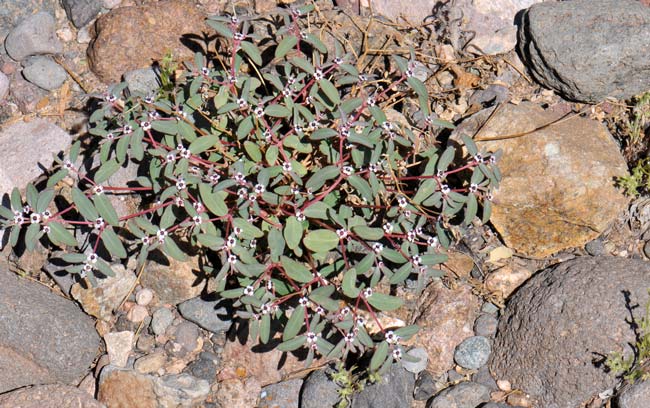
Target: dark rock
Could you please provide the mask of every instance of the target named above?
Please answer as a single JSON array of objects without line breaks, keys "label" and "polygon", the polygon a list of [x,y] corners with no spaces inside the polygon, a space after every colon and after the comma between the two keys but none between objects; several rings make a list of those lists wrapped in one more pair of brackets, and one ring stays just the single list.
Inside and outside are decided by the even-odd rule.
[{"label": "dark rock", "polygon": [[[522,286],[510,300],[500,320],[489,367],[497,379],[509,380],[514,388],[523,390],[538,400],[540,406],[547,408],[576,407],[596,394],[614,386],[617,381],[613,373],[606,373],[602,366],[603,357],[614,351],[630,354],[629,344],[634,344],[635,336],[628,323],[631,305],[645,305],[649,299],[647,289],[650,276],[650,262],[614,257],[579,257],[538,273]],[[635,307],[632,312],[638,322],[643,313],[644,307]],[[629,296],[630,306],[625,299]]]},{"label": "dark rock", "polygon": [[650,62],[646,57],[650,51],[650,8],[635,0],[575,0],[560,2],[547,2],[534,5],[524,12],[518,33],[520,55],[535,79],[545,86],[556,90],[570,99],[587,102],[597,102],[609,96],[621,99],[627,99],[650,88]]},{"label": "dark rock", "polygon": [[457,347],[454,354],[454,359],[459,366],[468,369],[477,369],[486,364],[489,358],[491,351],[491,347],[490,340],[482,336],[475,336],[466,339],[460,344]]},{"label": "dark rock", "polygon": [[415,376],[405,370],[398,364],[393,364],[387,373],[383,375],[380,382],[368,385],[358,394],[353,397],[352,408],[401,408],[410,406],[413,400],[413,391],[415,383]]},{"label": "dark rock", "polygon": [[616,398],[616,401],[618,408],[646,408],[650,402],[650,381],[645,380],[637,382],[622,390]]},{"label": "dark rock", "polygon": [[206,330],[215,333],[220,333],[227,332],[232,324],[232,321],[225,317],[228,314],[226,308],[220,305],[218,300],[210,301],[204,300],[198,297],[186,301],[178,305],[178,309],[180,313],[184,318],[197,324]]},{"label": "dark rock", "polygon": [[495,380],[490,373],[487,366],[482,366],[477,372],[472,375],[472,381],[476,383],[482,384],[495,391],[498,390],[498,387]]},{"label": "dark rock", "polygon": [[598,238],[585,244],[585,248],[586,252],[593,256],[599,256],[606,255],[606,250],[604,245],[602,239]]},{"label": "dark rock", "polygon": [[9,56],[15,60],[19,61],[29,56],[43,54],[50,54],[61,53],[63,49],[62,45],[55,33],[55,21],[51,14],[44,12],[39,12],[26,18],[13,29],[7,36],[5,40],[5,48]]},{"label": "dark rock", "polygon": [[266,386],[262,388],[260,401],[258,408],[299,408],[299,395],[303,380],[301,379],[291,379],[293,380],[284,381]]},{"label": "dark rock", "polygon": [[100,339],[94,328],[93,321],[78,308],[74,303],[52,293],[45,287],[18,277],[2,266],[0,275],[0,393],[27,385],[60,382],[77,384],[86,373],[93,361],[98,350]]},{"label": "dark rock", "polygon": [[44,56],[35,56],[27,59],[23,62],[24,68],[21,73],[28,81],[44,89],[49,91],[57,89],[64,83],[68,76],[65,70],[50,57]]},{"label": "dark rock", "polygon": [[333,382],[327,373],[330,369],[321,369],[311,373],[304,381],[300,395],[300,408],[325,408],[334,407],[340,399],[338,391],[341,388]]},{"label": "dark rock", "polygon": [[193,323],[189,322],[182,322],[175,328],[173,337],[175,342],[181,345],[185,351],[189,352],[195,350],[198,344],[199,330],[198,326]]},{"label": "dark rock", "polygon": [[481,403],[490,401],[490,392],[489,388],[481,384],[470,382],[463,382],[450,387],[442,391],[427,403],[427,408],[476,408]]},{"label": "dark rock", "polygon": [[187,370],[195,377],[206,380],[209,382],[213,382],[215,379],[217,371],[217,367],[214,360],[199,358],[188,365]]},{"label": "dark rock", "polygon": [[0,407],[29,408],[100,408],[105,408],[103,404],[96,400],[88,393],[70,385],[50,384],[23,388],[0,395]]},{"label": "dark rock", "polygon": [[415,400],[420,401],[426,401],[437,392],[437,388],[433,377],[430,372],[426,371],[419,372],[419,374],[415,383],[415,386],[413,394]]},{"label": "dark rock", "polygon": [[476,320],[474,324],[474,332],[477,336],[492,337],[496,332],[498,322],[497,318],[493,315],[489,314],[481,314]]},{"label": "dark rock", "polygon": [[469,100],[469,105],[480,105],[489,106],[499,104],[509,99],[509,91],[507,87],[500,85],[492,84],[483,90],[479,90],[473,93]]},{"label": "dark rock", "polygon": [[102,0],[61,0],[62,5],[65,10],[69,20],[72,21],[75,27],[80,28],[84,26],[94,19],[99,13],[102,7]]}]

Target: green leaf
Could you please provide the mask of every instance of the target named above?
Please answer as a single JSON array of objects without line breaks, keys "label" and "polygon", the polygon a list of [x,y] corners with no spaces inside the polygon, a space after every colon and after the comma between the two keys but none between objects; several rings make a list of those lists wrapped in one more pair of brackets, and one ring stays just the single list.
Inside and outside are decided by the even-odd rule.
[{"label": "green leaf", "polygon": [[41,230],[39,224],[33,223],[35,224],[30,224],[27,228],[25,235],[25,245],[28,251],[33,251],[35,248],[38,241]]},{"label": "green leaf", "polygon": [[287,341],[294,338],[300,331],[304,324],[304,306],[300,305],[295,308],[287,322],[284,329],[283,334],[283,341]]},{"label": "green leaf", "polygon": [[363,199],[367,202],[373,202],[373,196],[372,191],[369,184],[366,180],[359,176],[355,175],[352,175],[347,178],[347,182],[354,187]]},{"label": "green leaf", "polygon": [[407,77],[407,82],[416,93],[421,97],[426,98],[428,97],[428,93],[425,84],[417,78],[413,76],[412,76],[408,78]]},{"label": "green leaf", "polygon": [[449,257],[445,254],[424,254],[422,255],[421,256],[421,264],[424,265],[435,265],[443,263],[447,261]]},{"label": "green leaf", "polygon": [[115,274],[110,265],[101,259],[98,259],[95,265],[95,269],[96,268],[104,275],[108,277],[112,277],[116,275]]},{"label": "green leaf", "polygon": [[236,133],[237,138],[240,140],[244,138],[251,133],[255,126],[254,124],[253,117],[251,116],[247,116],[240,122],[238,127]]},{"label": "green leaf", "polygon": [[94,221],[98,218],[98,214],[92,202],[86,196],[82,191],[75,187],[71,190],[71,194],[73,202],[80,213],[86,220],[90,221]]},{"label": "green leaf", "polygon": [[304,245],[309,249],[315,252],[326,252],[335,248],[336,248],[339,243],[339,238],[335,232],[330,230],[322,229],[307,232],[307,234],[303,240]]},{"label": "green leaf", "polygon": [[375,241],[379,240],[384,237],[384,232],[382,228],[375,228],[369,227],[365,225],[359,225],[352,228],[352,232],[361,238],[366,240],[370,240]]},{"label": "green leaf", "polygon": [[292,216],[287,219],[285,228],[284,229],[284,237],[288,247],[293,250],[298,247],[302,238],[303,234],[303,227],[301,222],[299,222],[295,216]]},{"label": "green leaf", "polygon": [[57,171],[51,176],[48,178],[47,183],[47,188],[51,188],[55,186],[56,185],[67,176],[69,172],[67,169],[63,168]]},{"label": "green leaf", "polygon": [[305,209],[302,213],[308,218],[313,218],[325,220],[329,219],[327,211],[332,208],[327,204],[321,201],[319,201],[314,203]]},{"label": "green leaf", "polygon": [[14,216],[14,214],[9,208],[2,206],[0,206],[0,216],[8,220],[12,220]]},{"label": "green leaf", "polygon": [[188,148],[192,154],[198,154],[203,152],[209,149],[215,145],[219,140],[218,136],[213,134],[203,136],[199,137],[192,142],[191,143]]},{"label": "green leaf", "polygon": [[244,144],[244,148],[248,154],[251,159],[253,161],[258,163],[262,161],[262,154],[258,145],[250,141],[245,141]]},{"label": "green leaf", "polygon": [[229,27],[222,23],[212,20],[207,20],[206,23],[208,25],[216,31],[222,36],[226,38],[233,38],[233,33],[231,29]]},{"label": "green leaf", "polygon": [[467,198],[466,208],[464,216],[464,225],[470,225],[476,215],[478,210],[478,204],[477,199],[475,194],[469,193],[468,200]]},{"label": "green leaf", "polygon": [[329,128],[320,128],[311,133],[312,134],[308,137],[312,140],[321,140],[330,138],[335,136],[339,133],[333,129]]},{"label": "green leaf", "polygon": [[22,204],[22,198],[19,189],[16,187],[14,187],[11,193],[10,200],[12,210],[16,211],[20,211],[22,212],[23,205]]},{"label": "green leaf", "polygon": [[224,239],[210,234],[198,234],[197,237],[198,242],[202,245],[208,247],[212,249],[217,249],[223,246],[224,242]]},{"label": "green leaf", "polygon": [[373,372],[378,370],[382,365],[387,358],[389,349],[389,345],[386,341],[382,341],[376,349],[371,359],[369,367],[369,371]]},{"label": "green leaf", "polygon": [[310,33],[307,33],[306,36],[305,41],[312,45],[315,48],[320,52],[324,54],[328,52],[327,48],[322,41],[320,41],[317,37]]},{"label": "green leaf", "polygon": [[281,58],[285,56],[291,49],[297,45],[297,37],[290,35],[291,36],[284,37],[281,41],[276,48],[275,53],[275,58]]},{"label": "green leaf", "polygon": [[225,216],[228,212],[228,208],[225,203],[225,197],[227,197],[228,193],[224,191],[213,192],[212,186],[206,183],[200,183],[199,186],[199,191],[202,201],[209,210],[214,214],[219,217]]},{"label": "green leaf", "polygon": [[119,218],[117,213],[110,201],[104,194],[94,195],[93,198],[94,205],[100,216],[109,224],[115,226],[119,226]]},{"label": "green leaf", "polygon": [[286,242],[282,235],[282,231],[278,229],[274,228],[269,231],[267,240],[271,255],[272,262],[278,262],[281,256],[284,252]]},{"label": "green leaf", "polygon": [[259,50],[255,45],[250,42],[246,41],[241,41],[240,45],[242,49],[248,56],[255,65],[261,66],[263,62],[262,59],[261,54]]},{"label": "green leaf", "polygon": [[163,249],[166,254],[179,261],[184,262],[188,259],[186,254],[180,250],[180,249],[173,239],[171,237],[167,237],[163,244]]},{"label": "green leaf", "polygon": [[287,117],[291,115],[291,111],[284,106],[283,105],[275,104],[271,104],[264,109],[265,114],[274,117],[281,117],[279,118]]},{"label": "green leaf", "polygon": [[483,210],[482,223],[484,223],[484,224],[488,222],[490,218],[492,209],[492,204],[489,200],[485,199],[483,202]]},{"label": "green leaf", "polygon": [[270,337],[271,325],[271,319],[269,314],[264,314],[261,319],[260,321],[260,325],[259,334],[260,342],[264,344],[268,343]]},{"label": "green leaf", "polygon": [[99,184],[104,182],[109,179],[109,177],[116,173],[121,166],[115,159],[111,159],[100,166],[93,179],[94,179],[95,183]]},{"label": "green leaf", "polygon": [[455,148],[451,146],[450,146],[445,149],[445,150],[441,156],[436,166],[438,171],[446,171],[449,166],[453,160],[454,158],[455,152]]},{"label": "green leaf", "polygon": [[242,232],[241,234],[242,238],[247,239],[260,238],[265,235],[261,230],[247,221],[241,218],[234,218],[233,221],[233,226],[241,228]]},{"label": "green leaf", "polygon": [[408,277],[413,271],[413,265],[410,263],[405,263],[396,271],[394,273],[390,278],[389,283],[392,284],[400,284],[405,281]]},{"label": "green leaf", "polygon": [[310,74],[314,74],[315,70],[314,66],[308,61],[305,59],[301,57],[295,57],[290,59],[290,61],[293,65]]},{"label": "green leaf", "polygon": [[435,179],[430,178],[423,181],[420,185],[415,195],[412,199],[414,204],[419,204],[425,200],[432,195],[435,191],[438,185]]},{"label": "green leaf", "polygon": [[305,344],[306,340],[306,336],[302,335],[281,343],[277,346],[277,349],[283,352],[288,352],[293,351],[299,348]]},{"label": "green leaf", "polygon": [[305,185],[306,189],[311,189],[315,192],[319,190],[323,186],[325,182],[331,179],[338,177],[340,173],[338,166],[331,165],[323,168],[314,173],[310,178]]},{"label": "green leaf", "polygon": [[397,297],[392,296],[381,293],[374,293],[369,297],[367,299],[368,303],[377,309],[381,311],[388,311],[397,309],[403,305],[403,300]]},{"label": "green leaf", "polygon": [[47,189],[40,192],[37,201],[35,212],[40,213],[46,210],[50,203],[53,199],[55,195],[55,191],[52,189]]},{"label": "green leaf", "polygon": [[398,329],[394,331],[394,334],[400,337],[400,338],[404,340],[408,340],[409,339],[419,331],[419,326],[415,325],[410,325]]},{"label": "green leaf", "polygon": [[335,287],[332,285],[328,285],[326,286],[321,286],[313,290],[312,291],[309,296],[309,299],[315,303],[330,311],[335,311],[339,309],[339,305],[337,301],[331,298],[332,295],[335,291]]},{"label": "green leaf", "polygon": [[382,258],[383,258],[395,263],[401,264],[407,261],[407,259],[399,252],[393,249],[389,248],[384,248],[384,249],[381,254]]},{"label": "green leaf", "polygon": [[313,276],[309,269],[303,264],[299,262],[293,260],[285,256],[281,256],[280,261],[285,271],[290,278],[298,282],[305,283],[311,281],[313,278]]},{"label": "green leaf", "polygon": [[461,134],[461,138],[467,149],[468,153],[472,156],[476,155],[478,153],[478,149],[473,139],[465,134]]},{"label": "green leaf", "polygon": [[322,90],[330,101],[335,104],[339,104],[341,102],[338,90],[335,87],[328,79],[322,78],[318,83],[319,88]]},{"label": "green leaf", "polygon": [[360,289],[356,287],[357,278],[357,274],[355,268],[352,268],[345,272],[343,277],[342,284],[342,288],[344,295],[351,298],[355,298],[359,295]]},{"label": "green leaf", "polygon": [[48,222],[48,226],[50,227],[50,231],[48,235],[49,240],[56,245],[61,246],[67,245],[73,247],[77,245],[77,242],[73,235],[61,224],[56,222]]},{"label": "green leaf", "polygon": [[120,258],[127,258],[127,253],[123,246],[121,241],[115,232],[111,228],[107,228],[102,231],[101,238],[104,245],[111,255]]}]

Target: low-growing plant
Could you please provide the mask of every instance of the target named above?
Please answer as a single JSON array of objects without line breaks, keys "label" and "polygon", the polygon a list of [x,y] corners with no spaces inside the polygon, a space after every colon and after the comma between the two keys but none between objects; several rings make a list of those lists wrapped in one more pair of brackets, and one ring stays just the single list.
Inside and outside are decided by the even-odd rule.
[{"label": "low-growing plant", "polygon": [[[388,72],[366,72],[338,48],[330,51],[301,18],[311,10],[309,6],[286,11],[274,39],[257,37],[249,22],[235,17],[214,17],[207,22],[228,43],[227,54],[209,62],[201,53],[174,82],[155,95],[122,95],[125,83],[110,89],[100,107],[89,117],[99,149],[86,146],[86,156],[99,157],[99,166],[87,172],[79,163],[81,143],[77,140],[41,191],[28,184],[24,198],[16,189],[11,194],[11,208],[0,208],[11,246],[22,242],[31,250],[39,243],[68,250],[62,257],[69,273],[94,285],[98,278],[114,275],[109,263],[135,257],[141,266],[155,250],[180,261],[188,260],[188,251],[200,258],[203,269],[213,277],[219,297],[231,300],[238,317],[248,320],[250,337],[265,343],[277,338],[280,351],[307,350],[306,365],[317,355],[336,360],[368,353],[370,372],[376,374],[404,356],[402,342],[416,333],[417,326],[395,328],[383,327],[378,312],[395,310],[404,304],[393,289],[411,279],[423,285],[433,276],[441,276],[436,266],[447,259],[444,249],[451,243],[447,228],[454,222],[472,223],[479,213],[484,221],[489,219],[491,192],[501,178],[495,165],[498,155],[479,150],[470,137],[463,136],[465,150],[441,149],[434,136],[439,126],[454,127],[433,115],[425,84],[413,75],[415,59],[394,55]],[[118,216],[109,195],[127,193],[141,196],[144,208],[132,214]],[[127,186],[109,187],[106,180],[130,162],[139,164],[140,176]],[[418,106],[419,121],[390,119],[389,109],[402,107],[407,100]],[[78,242],[72,231],[85,233],[87,240]],[[370,320],[378,330],[369,333]]]},{"label": "low-growing plant", "polygon": [[650,158],[645,158],[639,159],[628,175],[617,178],[617,184],[624,189],[625,194],[633,197],[637,197],[642,193],[647,193],[650,189]]},{"label": "low-growing plant", "polygon": [[627,381],[631,383],[639,379],[644,380],[650,377],[648,370],[648,364],[650,361],[650,301],[645,304],[645,312],[638,324],[632,320],[632,324],[636,340],[635,344],[630,344],[633,350],[632,354],[627,356],[619,352],[614,352],[607,356],[605,363],[608,369],[617,375],[621,376]]}]

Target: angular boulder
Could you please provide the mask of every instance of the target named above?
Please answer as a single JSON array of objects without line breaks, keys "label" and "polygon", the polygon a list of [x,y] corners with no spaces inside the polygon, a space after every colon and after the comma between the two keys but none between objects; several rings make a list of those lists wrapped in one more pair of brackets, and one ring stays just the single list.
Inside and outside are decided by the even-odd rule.
[{"label": "angular boulder", "polygon": [[473,135],[479,147],[491,151],[503,150],[503,155],[497,164],[503,176],[499,189],[494,192],[493,207],[491,221],[508,246],[518,252],[531,257],[544,257],[567,248],[580,247],[600,235],[615,217],[626,208],[628,200],[615,186],[615,178],[627,175],[627,164],[612,136],[602,124],[597,121],[576,116],[564,116],[564,112],[544,109],[530,102],[501,105],[495,113],[493,108],[481,111],[463,122],[455,131],[455,137],[461,134]]},{"label": "angular boulder", "polygon": [[635,0],[576,0],[559,2],[546,2],[534,5],[524,12],[518,32],[520,55],[535,79],[543,85],[559,92],[569,99],[586,102],[598,102],[608,96],[625,99],[650,89],[650,60],[646,57],[650,52],[650,8]]},{"label": "angular boulder", "polygon": [[644,313],[646,304],[649,300],[650,262],[616,257],[579,257],[538,273],[517,291],[509,301],[500,319],[489,368],[498,378],[510,381],[514,389],[523,389],[537,400],[538,406],[548,408],[578,407],[593,396],[615,386],[618,381],[612,372],[607,373],[603,363],[611,352],[622,352],[629,356],[631,351],[629,344],[635,344],[635,336],[629,322],[631,312],[638,323]]}]

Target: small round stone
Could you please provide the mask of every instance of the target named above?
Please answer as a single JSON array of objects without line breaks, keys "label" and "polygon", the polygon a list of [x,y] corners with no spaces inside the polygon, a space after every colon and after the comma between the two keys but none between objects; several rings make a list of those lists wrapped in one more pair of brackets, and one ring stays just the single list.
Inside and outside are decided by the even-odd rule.
[{"label": "small round stone", "polygon": [[482,314],[475,320],[474,327],[474,333],[479,336],[491,337],[495,334],[497,330],[498,320],[494,315],[488,314]]},{"label": "small round stone", "polygon": [[138,305],[146,306],[152,301],[153,297],[153,292],[152,290],[147,288],[143,288],[136,293],[136,301]]},{"label": "small round stone", "polygon": [[197,348],[198,343],[198,339],[200,334],[198,326],[193,323],[189,322],[183,322],[176,327],[174,338],[175,342],[179,344],[187,351],[192,351]]},{"label": "small round stone", "polygon": [[405,359],[402,360],[402,365],[405,370],[412,373],[417,374],[426,369],[428,361],[428,356],[426,350],[423,348],[416,348],[409,350],[406,354],[419,360],[415,362],[410,362]]},{"label": "small round stone", "polygon": [[136,304],[131,308],[127,314],[127,319],[130,321],[135,323],[139,323],[145,320],[145,319],[148,315],[148,311],[146,307],[142,306],[143,305]]},{"label": "small round stone", "polygon": [[159,308],[154,312],[152,317],[151,328],[154,334],[159,335],[163,334],[172,322],[174,318],[172,313],[169,309],[165,308]]},{"label": "small round stone", "polygon": [[437,392],[437,388],[434,380],[431,374],[427,371],[422,371],[418,376],[417,381],[416,379],[413,395],[415,400],[420,401],[426,401]]},{"label": "small round stone", "polygon": [[474,336],[466,339],[457,346],[454,355],[454,361],[460,366],[466,369],[477,369],[486,364],[489,358],[491,351],[491,347],[490,340],[482,336]]},{"label": "small round stone", "polygon": [[646,257],[650,258],[650,241],[648,241],[644,244],[643,251]]},{"label": "small round stone", "polygon": [[499,310],[498,306],[497,306],[492,303],[487,302],[482,305],[481,310],[482,312],[492,314],[497,314]]}]

